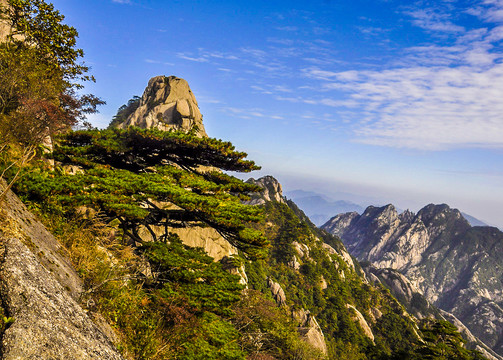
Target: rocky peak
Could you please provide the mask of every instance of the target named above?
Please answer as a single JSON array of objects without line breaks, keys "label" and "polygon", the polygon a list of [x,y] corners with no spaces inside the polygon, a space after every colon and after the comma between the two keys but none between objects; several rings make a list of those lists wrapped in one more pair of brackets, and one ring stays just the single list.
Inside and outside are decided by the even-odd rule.
[{"label": "rocky peak", "polygon": [[273,177],[274,176],[267,175],[256,180],[252,178],[248,179],[247,182],[248,183],[256,185],[264,189],[262,192],[252,194],[251,199],[249,202],[250,205],[260,205],[266,202],[273,201],[281,203],[286,203],[283,196],[282,187],[278,180]]},{"label": "rocky peak", "polygon": [[414,219],[416,215],[411,211],[407,209],[402,213],[399,216],[400,221],[410,223],[415,220]]},{"label": "rocky peak", "polygon": [[323,226],[324,229],[332,234],[340,237],[346,228],[351,227],[352,222],[359,218],[360,215],[356,212],[349,212],[347,213],[339,214],[332,218],[326,223]]},{"label": "rocky peak", "polygon": [[418,218],[421,219],[426,226],[436,226],[445,224],[450,223],[456,223],[457,227],[461,227],[464,229],[468,229],[470,226],[468,221],[464,218],[459,210],[450,208],[448,205],[444,204],[437,205],[433,204],[429,204],[420,210],[417,215]]},{"label": "rocky peak", "polygon": [[[380,208],[370,207],[360,216],[355,217],[350,221],[343,221],[352,214],[339,215],[322,227],[328,231],[341,237],[351,254],[361,261],[367,261],[379,268],[392,268],[403,274],[418,291],[432,304],[453,314],[468,327],[472,333],[499,354],[503,356],[503,288],[501,280],[503,276],[503,233],[497,229],[486,226],[471,227],[460,211],[445,204],[435,205],[430,203],[416,214],[405,212],[397,216],[395,207],[388,206]],[[408,291],[402,291],[403,295],[408,295]],[[393,281],[399,284],[397,277]]]},{"label": "rocky peak", "polygon": [[126,128],[129,126],[137,126],[143,128],[157,128],[161,130],[176,130],[189,131],[195,129],[198,136],[205,137],[207,136],[203,125],[202,118],[197,101],[186,80],[173,76],[157,76],[150,79],[141,99],[138,108],[122,123],[117,126],[120,128]]}]

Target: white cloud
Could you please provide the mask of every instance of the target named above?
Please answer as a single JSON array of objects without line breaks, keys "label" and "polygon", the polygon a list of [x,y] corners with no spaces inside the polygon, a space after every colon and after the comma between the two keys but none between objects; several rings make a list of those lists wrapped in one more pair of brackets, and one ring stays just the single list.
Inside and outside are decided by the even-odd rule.
[{"label": "white cloud", "polygon": [[207,62],[209,61],[207,57],[195,57],[187,55],[183,53],[178,53],[177,56],[179,58],[186,60],[197,62]]},{"label": "white cloud", "polygon": [[457,25],[453,23],[449,20],[447,15],[430,8],[423,9],[417,9],[410,11],[405,12],[405,14],[413,18],[412,23],[415,25],[431,32],[437,32],[458,33],[464,31],[464,27]]},{"label": "white cloud", "polygon": [[503,64],[497,64],[486,70],[470,67],[416,67],[392,69],[381,72],[367,71],[358,73],[361,81],[332,84],[350,93],[348,102],[329,99],[323,99],[319,103],[330,106],[352,107],[364,111],[357,114],[367,114],[368,118],[360,122],[356,129],[357,141],[369,144],[432,150],[439,150],[460,147],[468,147],[503,148],[503,101]]},{"label": "white cloud", "polygon": [[[498,45],[503,38],[503,26],[483,27],[467,31],[451,22],[448,16],[429,9],[408,12],[414,23],[430,32],[456,34],[451,42],[443,42],[449,45],[430,44],[407,49],[403,57],[381,71],[367,70],[334,71],[330,68],[310,67],[301,70],[304,76],[321,84],[320,88],[324,93],[322,99],[315,99],[315,103],[336,108],[339,114],[349,110],[353,121],[355,141],[374,145],[433,150],[476,147],[481,148],[503,148],[503,60],[503,52]],[[496,10],[503,9],[503,1],[493,1],[484,2],[479,16],[485,19],[496,18]]]},{"label": "white cloud", "polygon": [[112,0],[112,2],[120,4],[129,4],[132,2],[129,0]]}]

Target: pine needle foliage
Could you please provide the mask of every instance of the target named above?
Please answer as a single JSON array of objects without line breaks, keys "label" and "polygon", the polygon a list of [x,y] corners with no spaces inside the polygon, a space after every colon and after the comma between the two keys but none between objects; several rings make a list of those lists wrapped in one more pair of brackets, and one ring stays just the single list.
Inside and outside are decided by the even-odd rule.
[{"label": "pine needle foliage", "polygon": [[[132,244],[146,242],[140,235],[140,229],[146,229],[154,241],[166,241],[172,229],[209,226],[215,229],[232,244],[251,258],[260,257],[267,242],[261,232],[250,228],[248,224],[262,220],[261,209],[243,204],[242,200],[248,198],[247,193],[260,190],[254,185],[250,185],[220,171],[219,169],[246,172],[259,168],[251,161],[245,159],[246,153],[236,151],[231,143],[209,138],[201,138],[185,133],[132,128],[125,130],[120,129],[77,131],[61,136],[52,156],[61,165],[54,171],[41,170],[27,172],[17,187],[18,192],[26,194],[29,199],[42,202],[53,211],[71,213],[78,205],[94,209],[106,223],[118,220],[125,237]],[[69,175],[67,169],[71,166],[78,169],[77,174]]]}]

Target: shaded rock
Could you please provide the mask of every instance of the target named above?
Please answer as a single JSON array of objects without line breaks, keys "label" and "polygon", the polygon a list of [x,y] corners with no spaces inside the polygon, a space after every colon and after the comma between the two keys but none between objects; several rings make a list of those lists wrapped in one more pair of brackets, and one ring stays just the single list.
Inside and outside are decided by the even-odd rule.
[{"label": "shaded rock", "polygon": [[2,348],[3,360],[58,359],[123,359],[106,336],[102,334],[78,304],[46,268],[42,265],[34,254],[17,238],[2,238],[5,248],[3,261],[0,271],[0,287],[3,304],[9,315],[15,319],[14,323],[6,330],[2,339]]},{"label": "shaded rock", "polygon": [[189,86],[186,80],[172,76],[157,76],[150,79],[141,99],[138,108],[122,123],[117,125],[120,128],[126,128],[129,126],[135,126],[143,128],[156,128],[167,131],[172,130],[191,131],[195,126],[198,136],[207,137],[204,127],[201,114],[196,99]]},{"label": "shaded rock", "polygon": [[482,352],[483,356],[490,360],[499,360],[503,359],[503,358],[497,354],[490,348],[471,333],[471,332],[457,317],[452,314],[442,310],[439,310],[443,318],[451,323],[456,326],[457,329],[463,337],[467,342],[467,348],[476,350]]}]

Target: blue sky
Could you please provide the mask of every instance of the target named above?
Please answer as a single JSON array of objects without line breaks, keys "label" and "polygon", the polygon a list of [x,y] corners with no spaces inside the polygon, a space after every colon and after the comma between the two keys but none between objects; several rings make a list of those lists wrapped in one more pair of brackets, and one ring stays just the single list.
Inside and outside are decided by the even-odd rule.
[{"label": "blue sky", "polygon": [[363,195],[378,204],[393,203],[399,207],[416,210],[429,203],[446,203],[492,224],[503,226],[503,0],[441,1],[346,0],[342,1],[266,1],[56,0],[53,4],[80,33],[78,45],[86,52],[85,60],[98,81],[85,89],[107,101],[100,114],[90,118],[94,125],[105,128],[118,107],[134,95],[141,95],[150,77],[158,75],[176,75],[187,80],[197,98],[208,135],[232,142],[264,168],[253,177],[271,173],[280,180],[286,190],[305,189],[339,197],[341,192]]}]

